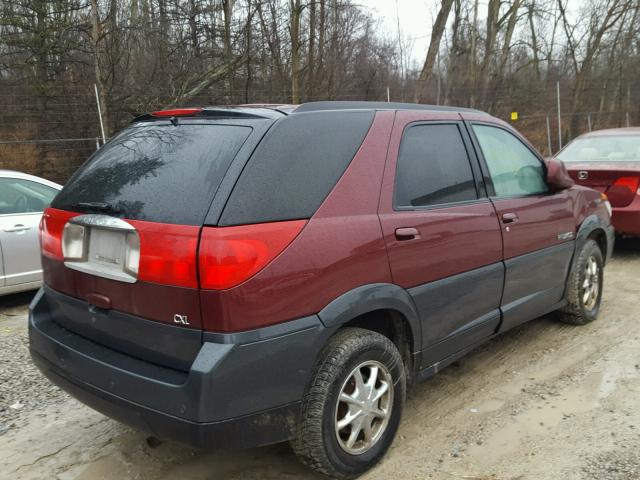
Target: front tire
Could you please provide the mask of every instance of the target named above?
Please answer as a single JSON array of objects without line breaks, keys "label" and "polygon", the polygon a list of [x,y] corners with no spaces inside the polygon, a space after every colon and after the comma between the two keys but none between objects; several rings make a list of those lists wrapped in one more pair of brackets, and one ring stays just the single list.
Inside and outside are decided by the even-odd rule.
[{"label": "front tire", "polygon": [[393,440],[399,424],[406,394],[406,382],[405,371],[401,356],[397,348],[387,337],[375,332],[358,328],[346,328],[335,335],[323,350],[302,402],[302,416],[291,446],[301,461],[311,468],[332,478],[343,479],[355,478],[371,468],[383,457]]},{"label": "front tire", "polygon": [[603,256],[599,246],[594,240],[588,239],[579,253],[567,283],[567,299],[568,303],[559,313],[559,320],[565,323],[576,325],[584,325],[593,321],[597,318],[600,309],[603,287]]}]

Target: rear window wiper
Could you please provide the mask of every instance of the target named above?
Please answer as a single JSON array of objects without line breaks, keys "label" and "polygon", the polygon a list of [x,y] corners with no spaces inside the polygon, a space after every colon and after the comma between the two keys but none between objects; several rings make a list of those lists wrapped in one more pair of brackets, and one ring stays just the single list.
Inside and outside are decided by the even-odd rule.
[{"label": "rear window wiper", "polygon": [[122,210],[119,209],[108,203],[104,202],[79,202],[71,204],[71,209],[79,209],[85,211],[91,211],[103,213],[121,214]]}]

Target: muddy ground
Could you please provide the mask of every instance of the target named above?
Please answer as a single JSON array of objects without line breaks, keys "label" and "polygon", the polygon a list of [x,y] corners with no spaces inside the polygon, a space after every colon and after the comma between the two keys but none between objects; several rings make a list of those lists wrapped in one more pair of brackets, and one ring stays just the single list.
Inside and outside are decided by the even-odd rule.
[{"label": "muddy ground", "polygon": [[[559,324],[548,318],[540,318],[492,341],[410,392],[404,419],[393,446],[383,462],[363,479],[488,479],[640,480],[640,241],[628,240],[620,242],[606,272],[603,310],[598,321],[583,328]],[[0,479],[111,480],[136,479],[320,479],[299,465],[287,444],[236,452],[201,453],[170,442],[149,442],[145,435],[100,415],[52,387],[29,365],[26,347],[26,310],[30,294],[1,298],[0,317]]]}]

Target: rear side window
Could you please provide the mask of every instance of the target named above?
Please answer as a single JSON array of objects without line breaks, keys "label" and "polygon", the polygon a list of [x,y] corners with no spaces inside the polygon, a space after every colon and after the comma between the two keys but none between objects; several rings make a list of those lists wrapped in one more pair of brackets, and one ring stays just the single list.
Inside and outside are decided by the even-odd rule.
[{"label": "rear side window", "polygon": [[469,158],[457,124],[434,124],[432,125],[414,125],[405,130],[401,143],[396,174],[395,207],[421,207],[456,202],[474,200],[478,198]]},{"label": "rear side window", "polygon": [[270,130],[258,146],[243,171],[228,201],[220,220],[219,225],[236,225],[309,218],[313,215],[342,175],[355,155],[371,125],[374,117],[374,111],[360,112],[321,112],[294,114],[279,120]]},{"label": "rear side window", "polygon": [[51,205],[55,208],[78,211],[86,210],[86,203],[107,204],[109,209],[125,218],[165,223],[192,225],[201,225],[215,193],[229,165],[252,130],[251,127],[207,124],[185,124],[175,125],[142,124],[129,128],[99,150],[89,162],[71,179]]}]

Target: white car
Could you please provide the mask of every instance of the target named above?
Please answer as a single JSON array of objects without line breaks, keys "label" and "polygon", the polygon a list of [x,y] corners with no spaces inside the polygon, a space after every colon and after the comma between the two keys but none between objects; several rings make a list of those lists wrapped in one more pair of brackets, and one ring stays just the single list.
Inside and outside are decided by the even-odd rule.
[{"label": "white car", "polygon": [[62,187],[58,184],[38,177],[18,172],[6,170],[0,170],[0,295],[36,289],[40,286],[42,279],[42,270],[39,247],[38,228],[44,210]]}]

